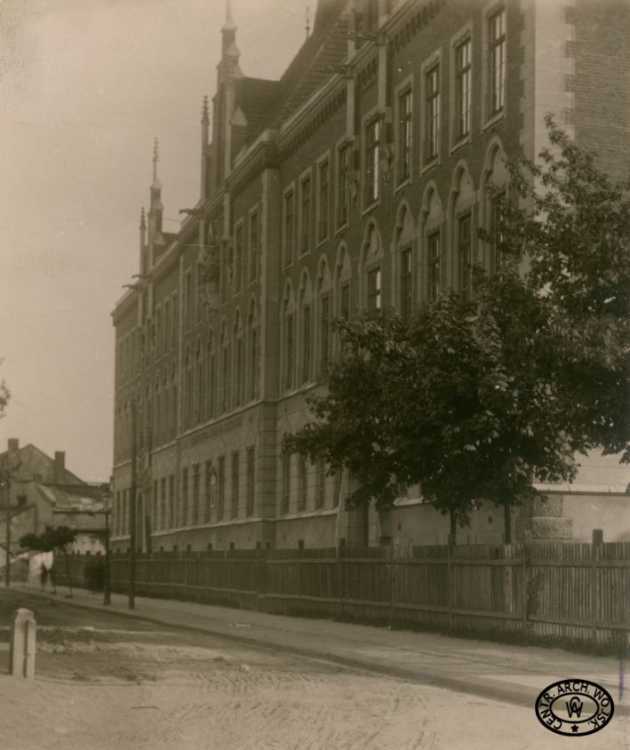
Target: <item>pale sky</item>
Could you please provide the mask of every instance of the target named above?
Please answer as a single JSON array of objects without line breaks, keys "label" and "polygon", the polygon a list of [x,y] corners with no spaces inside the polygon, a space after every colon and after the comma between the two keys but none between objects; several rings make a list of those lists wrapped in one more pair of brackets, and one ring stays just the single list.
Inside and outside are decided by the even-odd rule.
[{"label": "pale sky", "polygon": [[[12,396],[5,418],[0,421],[0,453],[9,437],[18,437],[22,445],[33,443],[49,454],[65,449],[67,467],[86,480],[106,480],[112,471],[114,334],[109,314],[132,274],[137,272],[139,213],[148,200],[154,137],[160,138],[160,176],[165,213],[165,230],[177,231],[180,208],[193,206],[198,198],[201,105],[203,94],[214,95],[225,0],[0,0],[0,347],[0,380],[5,379]],[[303,41],[306,0],[231,0],[243,73],[257,77],[278,78]]]}]

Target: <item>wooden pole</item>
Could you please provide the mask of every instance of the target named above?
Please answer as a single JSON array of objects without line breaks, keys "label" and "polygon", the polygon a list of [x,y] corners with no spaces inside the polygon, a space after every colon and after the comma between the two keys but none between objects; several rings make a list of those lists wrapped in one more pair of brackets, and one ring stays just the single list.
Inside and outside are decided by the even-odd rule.
[{"label": "wooden pole", "polygon": [[128,609],[135,609],[135,589],[136,567],[136,547],[137,543],[136,512],[137,478],[137,408],[136,399],[134,398],[131,405],[131,475],[130,498],[129,516],[130,526],[130,547],[129,570],[128,595]]},{"label": "wooden pole", "polygon": [[10,558],[11,540],[11,525],[10,502],[11,478],[9,465],[6,475],[6,479],[5,483],[6,489],[6,531],[5,552],[6,556],[5,567],[5,586],[10,587],[10,574],[11,562]]}]

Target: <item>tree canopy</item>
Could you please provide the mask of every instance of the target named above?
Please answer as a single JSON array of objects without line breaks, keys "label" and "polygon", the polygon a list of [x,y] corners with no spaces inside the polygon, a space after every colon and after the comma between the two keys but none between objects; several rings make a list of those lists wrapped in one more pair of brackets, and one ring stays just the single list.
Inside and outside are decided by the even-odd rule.
[{"label": "tree canopy", "polygon": [[[510,192],[501,201],[496,232],[497,271],[491,275],[476,267],[472,296],[447,292],[406,321],[393,312],[335,323],[341,344],[339,357],[329,370],[326,393],[308,397],[314,420],[284,440],[284,450],[326,460],[334,471],[345,466],[358,481],[347,502],[358,506],[374,500],[379,508],[392,505],[399,484],[421,484],[423,497],[463,524],[476,504],[486,499],[507,508],[537,493],[533,482],[571,481],[577,473],[576,455],[597,447],[629,460],[630,332],[630,182],[614,183],[597,167],[595,156],[579,148],[549,119],[549,144],[536,164],[523,160],[509,164]],[[489,234],[480,230],[479,242],[490,242]]]},{"label": "tree canopy", "polygon": [[36,534],[32,532],[23,535],[20,539],[20,545],[22,548],[40,552],[65,551],[67,545],[72,544],[75,540],[77,535],[77,531],[65,526],[60,526],[56,527],[46,526],[45,530],[40,534]]}]

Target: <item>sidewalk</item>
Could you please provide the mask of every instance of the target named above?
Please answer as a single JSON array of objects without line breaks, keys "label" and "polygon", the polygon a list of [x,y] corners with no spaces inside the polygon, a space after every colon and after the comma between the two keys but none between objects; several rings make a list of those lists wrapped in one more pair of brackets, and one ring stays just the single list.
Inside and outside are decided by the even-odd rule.
[{"label": "sidewalk", "polygon": [[[112,593],[112,604],[106,611],[129,617],[157,622],[169,627],[184,628],[243,643],[329,661],[421,683],[530,707],[542,689],[560,679],[581,679],[593,681],[605,687],[613,697],[616,713],[630,715],[630,703],[627,687],[622,697],[623,674],[618,661],[612,657],[584,656],[557,649],[523,647],[449,637],[431,633],[396,631],[376,627],[285,616],[178,601],[135,597],[136,610],[127,609],[127,596]],[[97,610],[102,609],[102,596],[75,589],[73,599],[64,598],[60,590],[59,599],[65,603]],[[51,598],[29,584],[26,589],[29,593]]]}]

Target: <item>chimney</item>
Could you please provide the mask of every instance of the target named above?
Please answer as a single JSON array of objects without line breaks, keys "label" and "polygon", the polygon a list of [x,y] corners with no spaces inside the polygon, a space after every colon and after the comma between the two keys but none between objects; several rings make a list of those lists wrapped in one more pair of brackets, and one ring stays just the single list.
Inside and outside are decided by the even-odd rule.
[{"label": "chimney", "polygon": [[64,484],[65,464],[65,452],[61,451],[56,451],[54,457],[53,483],[58,484]]},{"label": "chimney", "polygon": [[15,438],[9,438],[8,441],[8,454],[12,454],[18,451],[19,449],[19,439]]}]

